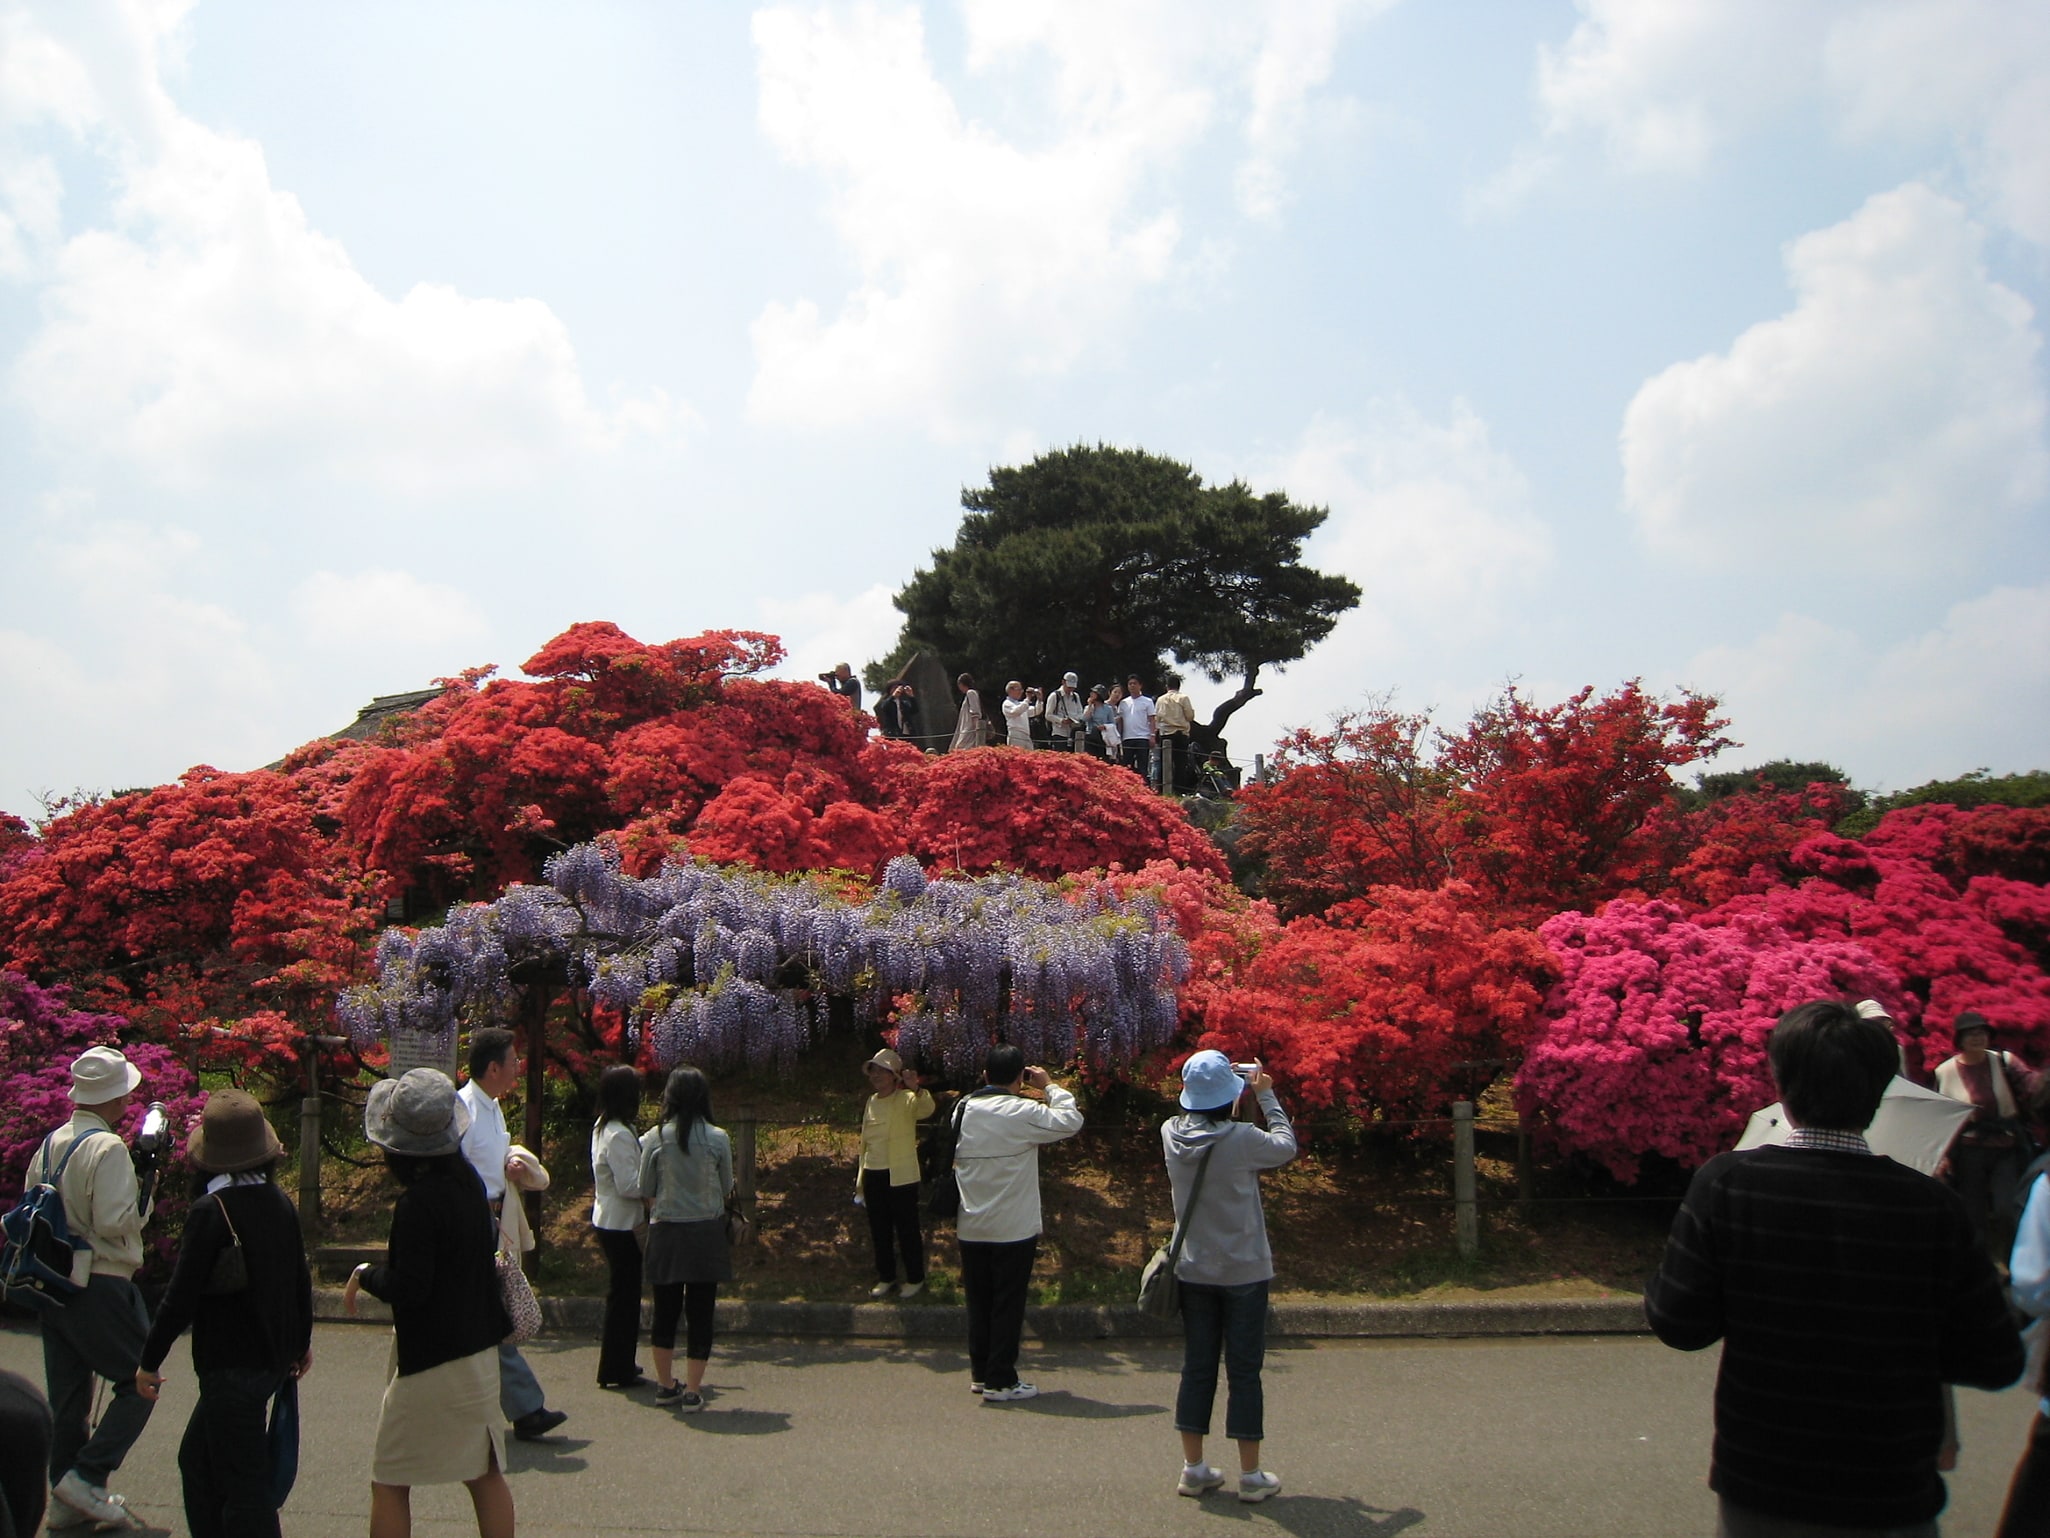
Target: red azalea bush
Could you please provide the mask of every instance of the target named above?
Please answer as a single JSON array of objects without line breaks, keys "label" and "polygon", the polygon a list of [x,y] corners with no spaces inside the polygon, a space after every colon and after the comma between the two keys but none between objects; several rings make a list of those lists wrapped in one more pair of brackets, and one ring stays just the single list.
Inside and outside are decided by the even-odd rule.
[{"label": "red azalea bush", "polygon": [[1470,1067],[1520,1053],[1556,966],[1534,933],[1492,924],[1476,912],[1470,890],[1454,886],[1432,891],[1376,887],[1367,901],[1343,904],[1322,918],[1298,918],[1244,968],[1235,985],[1217,986],[1205,1010],[1201,1046],[1261,1059],[1303,1104],[1370,1118],[1442,1117],[1451,1099],[1476,1093],[1495,1075],[1493,1067]]},{"label": "red azalea bush", "polygon": [[169,1252],[185,1205],[183,1139],[204,1103],[192,1074],[171,1050],[150,1042],[132,1040],[125,1021],[116,1015],[90,1013],[72,1008],[61,991],[41,988],[16,972],[0,971],[0,1211],[19,1200],[27,1167],[42,1139],[72,1117],[69,1064],[94,1045],[121,1048],[144,1076],[140,1096],[117,1131],[132,1139],[148,1100],[165,1101],[176,1151],[159,1180],[160,1206],[149,1231],[153,1248],[161,1255]]}]

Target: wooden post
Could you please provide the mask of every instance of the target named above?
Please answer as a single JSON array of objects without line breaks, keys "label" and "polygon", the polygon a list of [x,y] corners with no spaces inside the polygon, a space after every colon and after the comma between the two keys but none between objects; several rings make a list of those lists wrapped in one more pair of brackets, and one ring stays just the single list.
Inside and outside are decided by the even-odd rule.
[{"label": "wooden post", "polygon": [[321,1100],[317,1093],[301,1098],[300,1125],[299,1215],[302,1233],[310,1236],[319,1228],[320,1216]]},{"label": "wooden post", "polygon": [[[543,1160],[543,1098],[545,1087],[546,1021],[550,1000],[550,991],[545,983],[528,984],[527,1054],[523,1144]],[[528,1269],[539,1259],[542,1249],[542,1192],[526,1192],[522,1197],[536,1246],[526,1261]]]},{"label": "wooden post", "polygon": [[751,1221],[754,1217],[757,1189],[756,1150],[756,1117],[752,1106],[743,1106],[737,1111],[731,1131],[737,1204]]},{"label": "wooden post", "polygon": [[1527,1120],[1520,1107],[1518,1113],[1516,1149],[1519,1205],[1527,1210],[1533,1197],[1534,1175],[1531,1153],[1531,1142]]},{"label": "wooden post", "polygon": [[1454,1138],[1454,1191],[1456,1215],[1456,1239],[1459,1253],[1463,1259],[1474,1259],[1478,1252],[1478,1229],[1476,1191],[1474,1128],[1474,1105],[1463,1100],[1453,1104]]}]

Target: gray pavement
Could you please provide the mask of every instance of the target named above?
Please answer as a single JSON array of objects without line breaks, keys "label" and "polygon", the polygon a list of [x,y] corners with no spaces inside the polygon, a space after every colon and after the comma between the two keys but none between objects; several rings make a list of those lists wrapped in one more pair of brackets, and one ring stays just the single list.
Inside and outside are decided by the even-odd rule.
[{"label": "gray pavement", "polygon": [[[1171,1416],[1179,1356],[1171,1346],[1134,1342],[1027,1344],[1024,1372],[1045,1391],[1036,1402],[988,1407],[968,1395],[964,1357],[947,1346],[731,1338],[715,1347],[707,1411],[687,1417],[593,1385],[596,1345],[575,1338],[547,1339],[528,1349],[553,1404],[572,1413],[560,1439],[512,1449],[509,1461],[521,1532],[531,1538],[630,1531],[830,1538],[864,1534],[1075,1538],[1275,1532],[1309,1538],[1649,1538],[1712,1532],[1714,1503],[1704,1484],[1715,1352],[1681,1355],[1642,1337],[1276,1343],[1268,1358],[1268,1463],[1285,1478],[1284,1493],[1262,1507],[1172,1494],[1179,1453]],[[390,1336],[376,1326],[321,1324],[306,1395],[301,1479],[283,1516],[286,1534],[359,1537],[367,1530],[367,1471]],[[1959,1392],[1966,1451],[1944,1526],[1952,1536],[1989,1532],[2032,1409],[2026,1394]],[[114,1484],[153,1523],[183,1533],[174,1451],[194,1392],[182,1344],[154,1421]],[[460,1486],[415,1491],[416,1530],[440,1538],[475,1532]],[[0,1331],[0,1365],[40,1377],[40,1350],[33,1334]]]}]

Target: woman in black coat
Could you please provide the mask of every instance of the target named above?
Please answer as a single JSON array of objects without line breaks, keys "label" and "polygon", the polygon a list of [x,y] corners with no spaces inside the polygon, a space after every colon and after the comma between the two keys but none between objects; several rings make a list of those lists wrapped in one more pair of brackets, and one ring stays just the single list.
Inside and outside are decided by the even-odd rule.
[{"label": "woman in black coat", "polygon": [[138,1361],[136,1391],[153,1402],[163,1381],[158,1371],[179,1334],[192,1329],[192,1357],[199,1393],[178,1454],[186,1515],[192,1538],[276,1538],[280,1531],[268,1423],[274,1401],[311,1367],[312,1287],[295,1207],[271,1180],[280,1145],[258,1102],[239,1090],[214,1090],[187,1148],[198,1175],[174,1272]]}]

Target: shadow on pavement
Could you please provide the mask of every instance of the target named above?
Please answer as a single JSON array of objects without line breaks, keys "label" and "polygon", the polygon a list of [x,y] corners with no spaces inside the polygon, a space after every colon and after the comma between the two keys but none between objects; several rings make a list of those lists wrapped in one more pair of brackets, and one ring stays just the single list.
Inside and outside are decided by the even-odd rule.
[{"label": "shadow on pavement", "polygon": [[1064,1417],[1087,1419],[1117,1419],[1166,1413],[1168,1407],[1157,1404],[1115,1404],[1083,1397],[1063,1390],[1044,1391],[1034,1399],[991,1407]]},{"label": "shadow on pavement", "polygon": [[583,1472],[587,1467],[587,1460],[577,1455],[592,1444],[589,1438],[551,1437],[540,1441],[523,1442],[508,1438],[506,1468],[508,1473],[532,1473],[551,1474]]},{"label": "shadow on pavement", "polygon": [[677,1417],[691,1430],[711,1434],[751,1436],[775,1434],[791,1430],[790,1415],[786,1412],[744,1409],[723,1410],[709,1408],[703,1412]]},{"label": "shadow on pavement", "polygon": [[1203,1511],[1210,1517],[1269,1523],[1298,1538],[1391,1538],[1425,1521],[1425,1514],[1415,1508],[1381,1509],[1352,1497],[1339,1498],[1282,1493],[1263,1503],[1250,1505],[1231,1499],[1204,1500]]}]

